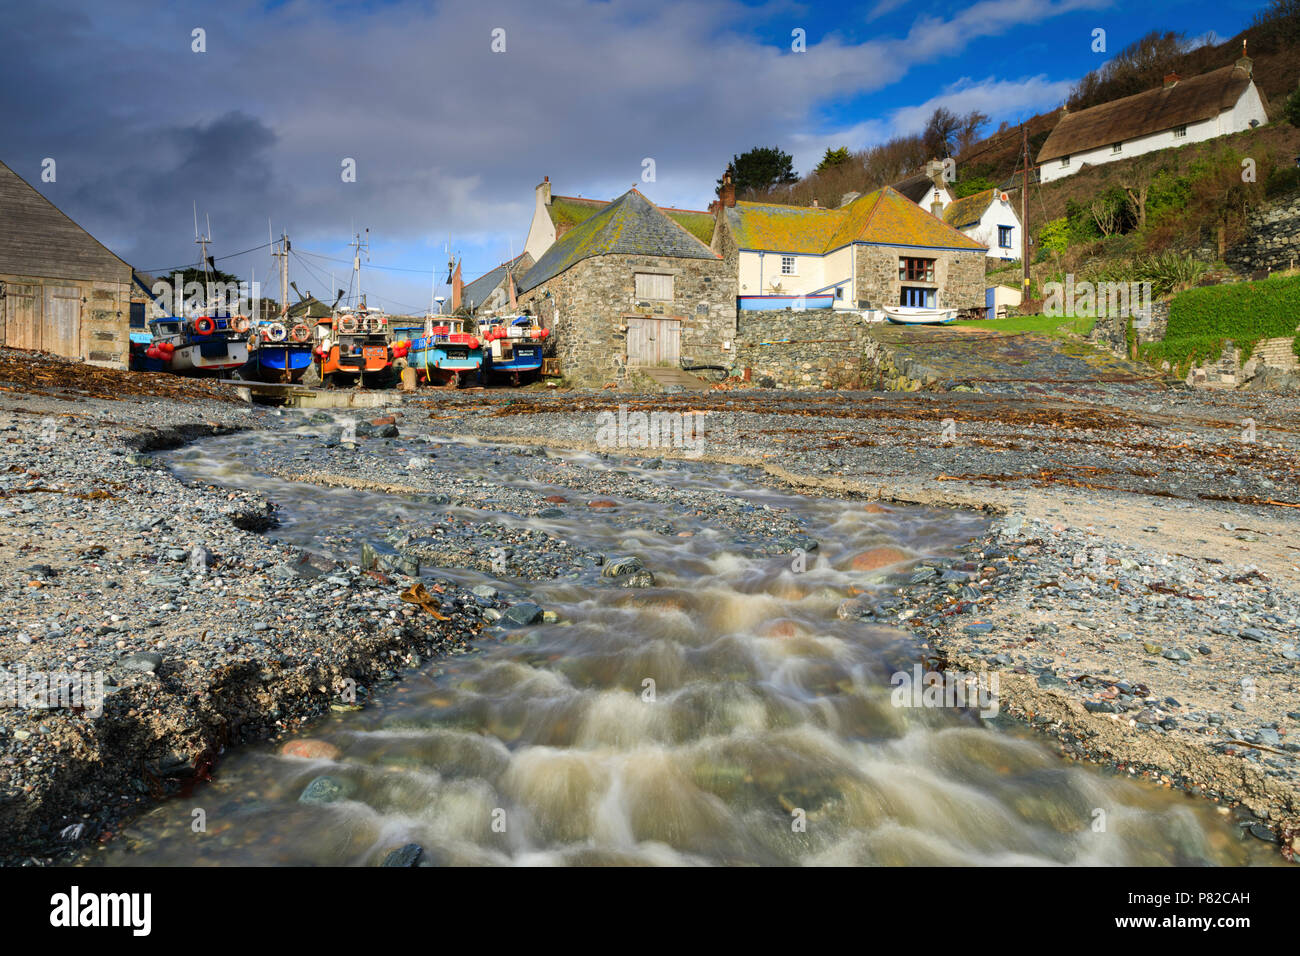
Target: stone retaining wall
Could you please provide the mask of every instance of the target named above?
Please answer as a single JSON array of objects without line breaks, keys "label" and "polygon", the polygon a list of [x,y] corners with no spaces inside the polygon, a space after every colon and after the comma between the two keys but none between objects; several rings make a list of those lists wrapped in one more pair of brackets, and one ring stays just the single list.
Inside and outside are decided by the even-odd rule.
[{"label": "stone retaining wall", "polygon": [[749,369],[752,380],[760,384],[786,388],[820,388],[857,387],[863,384],[864,328],[869,324],[860,313],[826,309],[803,310],[739,311],[733,363],[739,369]]},{"label": "stone retaining wall", "polygon": [[1249,274],[1258,270],[1284,270],[1300,265],[1300,194],[1289,199],[1255,211],[1248,218],[1246,238],[1224,254],[1224,261],[1239,273]]}]

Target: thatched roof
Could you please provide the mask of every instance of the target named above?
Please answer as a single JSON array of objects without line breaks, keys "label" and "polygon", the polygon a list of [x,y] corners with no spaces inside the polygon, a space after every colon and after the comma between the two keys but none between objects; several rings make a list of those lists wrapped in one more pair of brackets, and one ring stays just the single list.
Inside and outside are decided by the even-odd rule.
[{"label": "thatched roof", "polygon": [[1177,82],[1173,85],[1147,91],[1064,116],[1049,135],[1037,157],[1039,164],[1055,159],[1216,117],[1224,110],[1232,107],[1251,83],[1251,73],[1243,65],[1233,65]]}]

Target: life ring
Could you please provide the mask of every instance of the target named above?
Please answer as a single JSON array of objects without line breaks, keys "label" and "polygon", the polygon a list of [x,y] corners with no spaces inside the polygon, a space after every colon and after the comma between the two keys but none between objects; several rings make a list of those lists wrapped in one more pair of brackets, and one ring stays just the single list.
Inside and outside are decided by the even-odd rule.
[{"label": "life ring", "polygon": [[367,330],[376,333],[384,331],[386,320],[381,316],[368,316],[366,322]]},{"label": "life ring", "polygon": [[251,325],[249,317],[245,315],[235,315],[229,324],[233,331],[239,334],[245,333],[249,330]]},{"label": "life ring", "polygon": [[193,327],[196,334],[202,336],[210,336],[216,329],[216,325],[215,320],[207,316],[202,316],[194,320]]},{"label": "life ring", "polygon": [[351,314],[347,314],[339,318],[338,324],[340,332],[347,333],[355,333],[359,327],[359,322],[356,316]]},{"label": "life ring", "polygon": [[263,328],[263,336],[267,341],[277,343],[284,341],[287,335],[287,331],[282,323],[278,322],[274,322]]},{"label": "life ring", "polygon": [[311,332],[306,325],[301,324],[297,324],[290,330],[290,334],[293,341],[297,343],[305,343],[309,341],[311,337]]}]

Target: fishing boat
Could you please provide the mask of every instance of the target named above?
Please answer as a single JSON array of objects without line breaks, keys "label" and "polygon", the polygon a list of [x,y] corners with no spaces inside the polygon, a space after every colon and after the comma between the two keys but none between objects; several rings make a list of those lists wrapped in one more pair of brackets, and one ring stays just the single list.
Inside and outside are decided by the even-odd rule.
[{"label": "fishing boat", "polygon": [[417,381],[423,384],[436,384],[454,388],[458,387],[470,376],[477,378],[484,361],[484,347],[477,335],[466,329],[466,320],[455,316],[430,315],[426,319],[422,334],[407,341],[395,343],[395,351],[400,352],[399,357],[405,357],[409,367],[416,371]]},{"label": "fishing boat", "polygon": [[948,324],[954,321],[956,317],[956,309],[938,309],[888,305],[881,308],[890,323],[905,325],[935,325]]},{"label": "fishing boat", "polygon": [[367,384],[367,376],[373,382],[391,370],[395,358],[391,344],[387,316],[382,309],[361,307],[357,309],[337,311],[331,317],[318,320],[319,343],[315,351],[319,358],[322,385],[330,387]]},{"label": "fishing boat", "polygon": [[254,376],[264,381],[296,383],[300,381],[311,364],[313,351],[311,330],[306,324],[300,323],[289,325],[282,320],[256,322],[248,339],[251,353],[250,370]]},{"label": "fishing boat", "polygon": [[249,358],[248,347],[244,338],[249,328],[249,319],[244,315],[230,316],[201,315],[193,318],[166,316],[149,320],[150,343],[144,350],[142,359],[155,361],[157,368],[181,374],[214,374],[229,373],[244,366]]},{"label": "fishing boat", "polygon": [[489,378],[505,378],[516,386],[536,375],[543,365],[543,344],[550,331],[542,327],[535,317],[530,315],[515,315],[502,317],[483,317],[478,320],[479,333],[484,343],[483,358],[483,370]]}]

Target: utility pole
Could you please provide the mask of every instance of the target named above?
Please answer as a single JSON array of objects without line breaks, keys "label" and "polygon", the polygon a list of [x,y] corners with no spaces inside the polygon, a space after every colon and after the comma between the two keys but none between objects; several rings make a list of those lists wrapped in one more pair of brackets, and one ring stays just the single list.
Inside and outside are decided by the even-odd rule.
[{"label": "utility pole", "polygon": [[366,251],[368,260],[368,228],[366,228],[367,241],[363,242],[360,234],[355,234],[353,243],[354,251],[354,281],[357,291],[357,311],[365,308],[365,301],[361,291],[360,270],[360,259],[362,250]]},{"label": "utility pole", "polygon": [[1022,303],[1030,299],[1030,237],[1028,217],[1028,204],[1027,200],[1030,170],[1028,137],[1026,124],[1022,124],[1023,162],[1021,210],[1022,244]]}]

